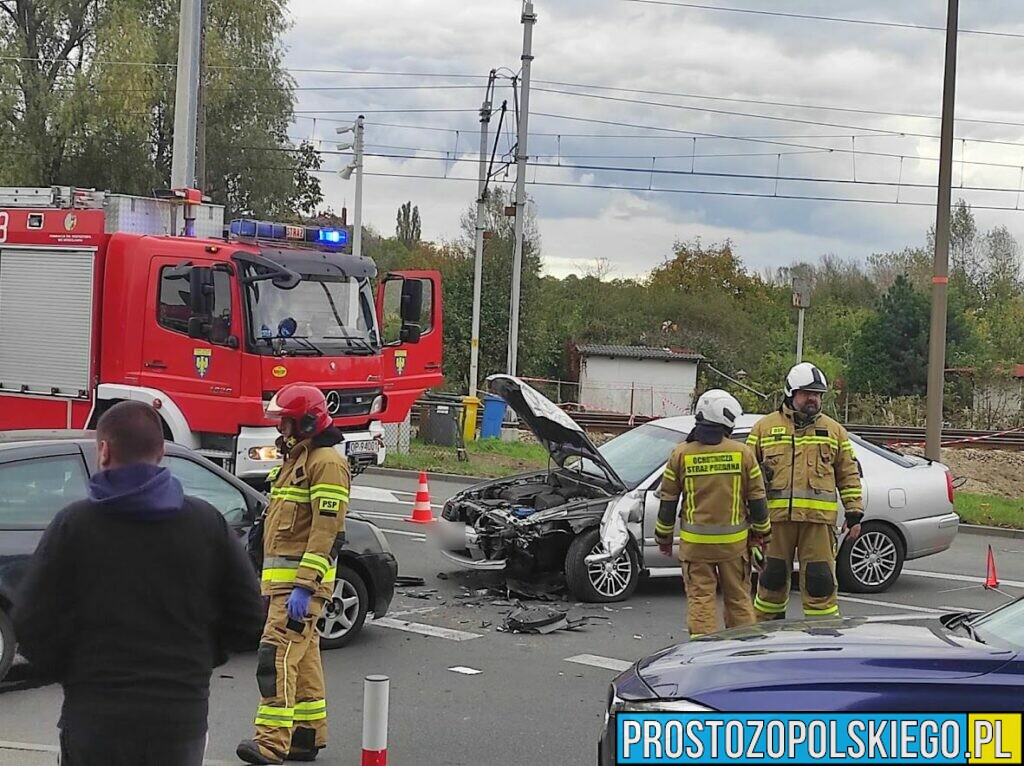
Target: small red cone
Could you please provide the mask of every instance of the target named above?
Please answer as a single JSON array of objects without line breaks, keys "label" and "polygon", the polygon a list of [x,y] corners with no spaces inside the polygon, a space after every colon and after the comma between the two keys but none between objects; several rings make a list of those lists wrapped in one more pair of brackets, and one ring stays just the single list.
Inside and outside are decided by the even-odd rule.
[{"label": "small red cone", "polygon": [[419,485],[415,500],[411,517],[405,518],[408,522],[424,524],[431,523],[435,521],[431,505],[429,490],[427,482],[427,477],[425,472],[421,472],[419,476]]},{"label": "small red cone", "polygon": [[998,588],[999,584],[993,552],[991,546],[988,546],[987,561],[987,570],[986,579],[984,585],[985,589],[994,589]]}]

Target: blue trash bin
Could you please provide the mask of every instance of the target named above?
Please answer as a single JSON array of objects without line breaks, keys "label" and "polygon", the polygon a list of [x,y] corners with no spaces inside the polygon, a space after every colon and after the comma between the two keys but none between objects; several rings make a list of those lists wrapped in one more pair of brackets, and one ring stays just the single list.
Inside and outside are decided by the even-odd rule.
[{"label": "blue trash bin", "polygon": [[501,436],[501,429],[505,416],[506,404],[502,398],[491,394],[487,394],[484,399],[484,409],[481,430],[481,438],[497,438]]}]

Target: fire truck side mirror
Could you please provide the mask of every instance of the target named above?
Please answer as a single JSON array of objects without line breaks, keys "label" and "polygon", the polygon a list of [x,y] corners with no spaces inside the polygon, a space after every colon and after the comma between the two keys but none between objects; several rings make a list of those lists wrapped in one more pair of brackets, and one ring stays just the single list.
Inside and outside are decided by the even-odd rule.
[{"label": "fire truck side mirror", "polygon": [[204,317],[212,315],[212,300],[215,293],[213,271],[207,267],[192,267],[189,273],[190,299],[190,307],[192,314]]},{"label": "fire truck side mirror", "polygon": [[400,314],[403,324],[419,324],[421,320],[423,296],[423,282],[418,279],[403,279]]}]

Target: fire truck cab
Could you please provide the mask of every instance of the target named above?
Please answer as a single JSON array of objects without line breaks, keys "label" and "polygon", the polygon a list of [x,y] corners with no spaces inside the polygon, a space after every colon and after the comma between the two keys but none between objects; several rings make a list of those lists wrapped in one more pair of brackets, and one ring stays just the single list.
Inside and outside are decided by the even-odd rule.
[{"label": "fire truck cab", "polygon": [[[289,382],[305,382],[321,387],[345,442],[337,448],[349,458],[355,473],[384,460],[383,423],[401,423],[422,391],[442,383],[442,304],[438,272],[401,272],[378,276],[373,260],[345,253],[349,230],[236,220],[225,229],[221,206],[193,203],[188,221],[180,199],[136,197],[63,187],[35,189],[0,188],[0,430],[92,427],[103,411],[122,399],[146,401],[160,410],[167,438],[195,449],[244,479],[259,482],[280,459],[275,443],[278,434],[263,409],[275,392]],[[196,236],[181,236],[188,226]]]}]

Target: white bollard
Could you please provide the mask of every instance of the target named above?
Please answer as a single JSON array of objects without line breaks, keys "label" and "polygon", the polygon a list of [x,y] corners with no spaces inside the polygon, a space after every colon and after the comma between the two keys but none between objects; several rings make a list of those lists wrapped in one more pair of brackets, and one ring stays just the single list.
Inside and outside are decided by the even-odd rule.
[{"label": "white bollard", "polygon": [[389,697],[389,677],[381,675],[370,675],[365,678],[364,683],[362,761],[362,766],[387,766],[387,740]]}]

